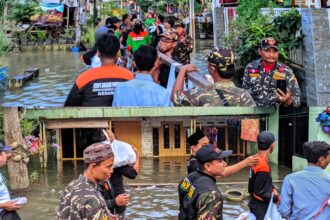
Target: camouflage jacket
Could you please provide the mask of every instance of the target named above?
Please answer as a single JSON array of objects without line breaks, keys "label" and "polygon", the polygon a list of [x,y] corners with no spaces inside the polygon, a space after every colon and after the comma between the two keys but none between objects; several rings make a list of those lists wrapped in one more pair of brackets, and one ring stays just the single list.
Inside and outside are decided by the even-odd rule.
[{"label": "camouflage jacket", "polygon": [[222,212],[223,204],[223,199],[221,193],[216,184],[216,179],[208,175],[198,171],[195,171],[191,173],[179,183],[178,191],[180,204],[179,209],[179,220],[188,220],[192,219],[205,220],[222,220],[223,218]]},{"label": "camouflage jacket", "polygon": [[259,59],[248,64],[245,70],[243,78],[243,88],[249,90],[254,100],[258,106],[264,106],[268,107],[281,105],[276,95],[277,83],[281,81],[285,81],[287,90],[289,89],[291,92],[293,104],[294,107],[299,107],[301,99],[301,94],[299,86],[296,78],[292,71],[289,67],[284,64],[277,62],[274,67],[269,73],[265,73],[262,65],[262,61],[263,60]]},{"label": "camouflage jacket", "polygon": [[60,202],[58,214],[58,219],[61,220],[106,220],[110,219],[111,214],[108,208],[104,199],[99,191],[97,191],[96,185],[91,181],[86,178],[81,174],[78,179],[74,180],[65,188],[60,197]]},{"label": "camouflage jacket", "polygon": [[186,91],[179,91],[174,94],[174,105],[179,106],[224,106],[223,102],[219,96],[217,90],[222,91],[224,97],[227,101],[229,106],[235,106],[256,107],[255,103],[249,92],[243,89],[236,87],[233,82],[216,82],[211,88],[207,90],[197,87],[191,89]]},{"label": "camouflage jacket", "polygon": [[174,57],[176,57],[179,62],[184,65],[190,63],[190,53],[192,53],[193,49],[193,39],[188,35],[186,35],[186,36],[180,39],[179,40],[177,45],[174,51],[173,56]]}]

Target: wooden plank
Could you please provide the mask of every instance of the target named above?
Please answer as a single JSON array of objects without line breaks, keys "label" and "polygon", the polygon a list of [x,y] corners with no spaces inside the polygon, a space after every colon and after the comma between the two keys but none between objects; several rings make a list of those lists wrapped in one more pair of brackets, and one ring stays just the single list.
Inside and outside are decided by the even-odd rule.
[{"label": "wooden plank", "polygon": [[108,120],[106,119],[68,119],[66,120],[61,119],[57,120],[47,120],[45,124],[47,129],[70,128],[108,128]]},{"label": "wooden plank", "polygon": [[[212,84],[204,78],[204,76],[198,72],[192,72],[187,74],[187,78],[196,85],[202,88],[207,89],[212,86]],[[159,53],[159,57],[161,58],[162,62],[170,66],[174,63],[178,63],[171,58],[162,53]],[[176,67],[176,71],[178,72],[182,69],[183,65],[179,65]]]}]

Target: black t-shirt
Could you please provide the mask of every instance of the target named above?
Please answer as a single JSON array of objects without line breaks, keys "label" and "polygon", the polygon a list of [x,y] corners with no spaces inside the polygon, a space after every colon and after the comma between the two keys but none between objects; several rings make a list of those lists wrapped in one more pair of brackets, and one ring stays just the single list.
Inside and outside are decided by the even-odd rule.
[{"label": "black t-shirt", "polygon": [[[124,176],[130,179],[135,179],[137,175],[137,173],[135,169],[131,166],[127,165],[126,166],[115,168],[112,175],[111,176],[110,180],[112,185],[115,197],[116,197],[120,194],[125,193],[125,191],[123,183],[123,176]],[[124,206],[116,206],[116,209],[117,213],[123,213],[126,209],[126,207]]]}]

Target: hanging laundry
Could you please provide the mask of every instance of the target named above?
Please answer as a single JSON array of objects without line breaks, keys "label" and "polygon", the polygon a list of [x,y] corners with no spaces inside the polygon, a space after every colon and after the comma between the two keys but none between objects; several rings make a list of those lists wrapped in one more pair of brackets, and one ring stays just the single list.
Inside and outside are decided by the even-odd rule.
[{"label": "hanging laundry", "polygon": [[241,138],[242,140],[246,140],[254,142],[257,142],[257,137],[259,133],[259,119],[242,119],[241,122]]}]

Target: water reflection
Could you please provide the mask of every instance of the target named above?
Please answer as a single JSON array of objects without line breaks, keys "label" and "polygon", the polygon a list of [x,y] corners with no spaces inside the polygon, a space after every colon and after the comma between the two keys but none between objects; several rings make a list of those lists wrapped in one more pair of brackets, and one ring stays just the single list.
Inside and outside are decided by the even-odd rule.
[{"label": "water reflection", "polygon": [[[82,64],[79,58],[80,54],[67,51],[30,51],[32,52],[13,53],[9,54],[9,75],[12,76],[23,74],[24,69],[31,67],[36,67],[40,69],[40,75],[37,79],[27,83],[27,85],[20,89],[16,90],[6,90],[0,89],[0,104],[3,106],[27,106],[50,107],[59,107],[63,106],[65,100],[77,76],[86,68],[84,64]],[[206,71],[205,61],[203,59],[203,50],[212,47],[212,41],[208,40],[202,41],[200,40],[196,42],[196,51],[191,55],[192,63],[198,65],[201,69]]]},{"label": "water reflection", "polygon": [[[144,158],[141,161],[141,170],[136,180],[130,180],[125,182],[126,188],[130,196],[130,200],[129,207],[127,211],[128,217],[134,219],[177,219],[178,209],[178,204],[177,185],[180,179],[186,175],[186,157],[175,157],[173,158]],[[54,160],[49,162],[47,170],[41,169],[37,160],[32,160],[29,166],[29,171],[38,170],[40,177],[38,183],[33,184],[28,192],[17,194],[13,197],[22,196],[26,196],[29,201],[27,205],[18,212],[23,219],[31,219],[36,220],[49,219],[47,220],[57,219],[58,198],[60,190],[64,188],[71,180],[77,178],[83,170],[83,163],[80,161],[74,163],[70,161],[58,162]],[[234,175],[224,179],[217,181],[221,183],[220,189],[223,194],[229,189],[245,189],[248,183],[235,184],[231,182],[247,182],[248,178],[248,168]],[[241,213],[248,209],[246,199],[242,202],[230,202],[225,199],[224,204],[224,219],[234,219]],[[290,171],[288,168],[272,166],[272,170],[276,171],[273,176],[274,180],[281,179]]]}]

